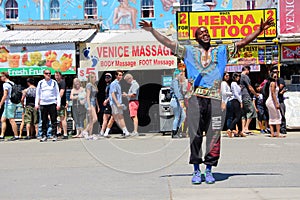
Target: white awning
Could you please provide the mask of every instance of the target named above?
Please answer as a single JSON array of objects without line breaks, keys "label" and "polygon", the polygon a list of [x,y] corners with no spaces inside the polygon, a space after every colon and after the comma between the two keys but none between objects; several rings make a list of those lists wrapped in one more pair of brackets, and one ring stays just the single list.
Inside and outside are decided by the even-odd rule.
[{"label": "white awning", "polygon": [[[155,38],[151,33],[141,29],[137,30],[133,30],[129,31],[128,30],[124,31],[120,31],[113,30],[115,31],[109,31],[101,32],[97,33],[95,37],[89,42],[92,43],[128,43],[147,42],[153,42],[151,41],[158,42]],[[159,29],[158,31],[170,39],[173,40],[168,34],[168,31],[164,29]]]},{"label": "white awning", "polygon": [[84,42],[92,37],[97,31],[96,29],[87,29],[81,30],[83,29],[69,30],[2,30],[1,28],[0,33],[0,44],[3,45],[13,45],[34,44],[57,43],[65,43]]}]

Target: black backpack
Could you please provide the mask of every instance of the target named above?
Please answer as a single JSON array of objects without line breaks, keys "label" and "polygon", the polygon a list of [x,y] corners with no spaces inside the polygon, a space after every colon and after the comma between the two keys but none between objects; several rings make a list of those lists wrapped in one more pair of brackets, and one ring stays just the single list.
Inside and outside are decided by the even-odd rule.
[{"label": "black backpack", "polygon": [[22,94],[22,90],[21,85],[15,84],[11,84],[13,83],[8,82],[12,87],[10,101],[11,99],[11,102],[15,104],[19,104],[21,102]]}]

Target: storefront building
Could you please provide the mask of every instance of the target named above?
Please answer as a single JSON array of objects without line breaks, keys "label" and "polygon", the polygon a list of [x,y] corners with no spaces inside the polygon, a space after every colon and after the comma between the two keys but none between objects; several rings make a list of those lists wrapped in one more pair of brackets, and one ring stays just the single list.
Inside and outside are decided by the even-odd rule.
[{"label": "storefront building", "polygon": [[[65,78],[68,89],[72,88],[72,80],[76,75],[76,71],[79,61],[77,50],[80,42],[84,42],[93,36],[97,31],[97,29],[88,29],[84,30],[80,29],[70,30],[33,30],[27,27],[29,30],[20,29],[16,29],[16,26],[12,26],[14,30],[0,29],[0,72],[8,72],[11,80],[25,88],[27,87],[26,80],[29,77],[34,78],[35,82],[36,83],[43,78],[43,70],[48,69],[54,74],[55,71],[60,71]],[[15,115],[17,123],[21,120],[22,112],[21,105],[19,105]],[[0,89],[2,92],[2,84],[1,82]]]},{"label": "storefront building", "polygon": [[[140,104],[139,109],[139,119],[140,131],[144,132],[157,131],[159,127],[158,118],[158,110],[159,92],[162,86],[162,79],[165,74],[172,77],[173,71],[177,66],[177,58],[173,56],[171,50],[158,42],[152,35],[152,34],[143,30],[133,30],[131,31],[109,31],[97,34],[90,42],[82,43],[80,45],[80,67],[78,70],[78,78],[85,82],[87,75],[91,72],[95,72],[98,76],[99,81],[98,86],[100,94],[98,98],[100,102],[102,101],[105,87],[104,74],[108,72],[114,76],[116,70],[120,70],[132,74],[134,78],[140,84],[139,99]],[[130,86],[123,79],[120,83],[123,91],[127,92]],[[130,131],[131,129],[130,125],[132,124],[129,114],[126,111],[124,115]],[[127,100],[123,99],[124,103],[127,104]]]},{"label": "storefront building", "polygon": [[288,91],[285,93],[285,97],[287,126],[289,128],[300,128],[300,108],[299,104],[300,98],[300,1],[290,0],[280,1],[279,7],[280,13],[280,22],[279,39],[281,55],[280,76],[284,78],[287,86]]}]

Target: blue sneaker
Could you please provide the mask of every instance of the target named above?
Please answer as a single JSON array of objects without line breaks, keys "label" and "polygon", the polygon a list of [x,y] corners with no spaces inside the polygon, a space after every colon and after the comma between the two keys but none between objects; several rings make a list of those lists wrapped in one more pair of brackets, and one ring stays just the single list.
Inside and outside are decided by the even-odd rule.
[{"label": "blue sneaker", "polygon": [[192,180],[192,184],[201,184],[202,181],[201,176],[201,171],[197,170],[199,171],[195,171],[193,174]]},{"label": "blue sneaker", "polygon": [[215,178],[213,176],[211,171],[207,170],[205,172],[205,181],[207,184],[211,184],[215,183]]}]

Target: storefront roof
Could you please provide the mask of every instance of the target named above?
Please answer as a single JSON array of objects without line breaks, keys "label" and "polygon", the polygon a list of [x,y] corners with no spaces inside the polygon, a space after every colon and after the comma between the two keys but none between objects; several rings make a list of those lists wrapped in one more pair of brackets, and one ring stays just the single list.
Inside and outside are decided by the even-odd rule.
[{"label": "storefront roof", "polygon": [[[92,43],[131,43],[144,42],[148,42],[157,41],[153,35],[151,33],[141,29],[137,30],[125,31],[115,31],[117,30],[112,31],[108,31],[97,33],[97,35],[89,42]],[[164,35],[171,38],[171,36],[168,36],[167,32],[165,29],[161,29],[157,31],[161,32]]]},{"label": "storefront roof", "polygon": [[72,30],[9,30],[5,29],[5,30],[0,29],[0,44],[5,45],[11,45],[34,44],[57,43],[67,43],[82,42],[86,41],[92,37],[97,31],[97,29],[90,29],[84,30],[80,29]]}]

